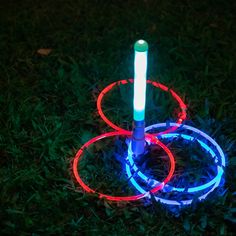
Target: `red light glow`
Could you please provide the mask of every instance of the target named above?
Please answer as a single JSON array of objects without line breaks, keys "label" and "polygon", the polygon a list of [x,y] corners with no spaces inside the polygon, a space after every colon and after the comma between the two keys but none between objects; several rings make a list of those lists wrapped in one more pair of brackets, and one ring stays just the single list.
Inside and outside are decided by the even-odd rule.
[{"label": "red light glow", "polygon": [[[122,80],[115,82],[114,82],[103,89],[99,95],[97,101],[97,109],[99,114],[106,124],[112,128],[117,131],[126,132],[128,132],[127,131],[116,125],[107,118],[103,112],[102,107],[102,101],[104,96],[116,86],[124,85],[130,83],[134,83],[133,79],[130,79],[126,80]],[[186,105],[177,93],[170,89],[166,86],[160,83],[154,81],[148,80],[147,79],[147,83],[152,85],[157,88],[159,88],[164,91],[166,92],[170,92],[171,96],[177,101],[181,110],[179,114],[178,113],[178,118],[176,122],[177,124],[181,124],[186,118],[186,113],[187,107]],[[176,127],[172,127],[162,132],[157,134],[152,134],[155,135],[162,134],[172,132],[178,128]]]},{"label": "red light glow", "polygon": [[130,136],[132,132],[128,131],[118,131],[106,133],[103,134],[93,138],[84,144],[77,152],[73,162],[73,172],[76,179],[81,186],[85,191],[89,193],[98,194],[99,198],[104,198],[111,201],[133,201],[138,200],[147,196],[151,191],[151,193],[155,193],[163,188],[168,181],[170,180],[173,175],[175,168],[175,162],[174,157],[170,150],[160,141],[152,135],[148,134],[146,136],[146,140],[150,141],[152,143],[160,146],[167,154],[170,160],[170,168],[169,172],[167,176],[164,180],[163,182],[156,186],[148,192],[144,194],[142,194],[131,196],[112,196],[97,192],[93,189],[92,189],[87,185],[85,184],[79,174],[78,169],[79,161],[81,160],[84,149],[88,148],[90,145],[101,139],[114,136],[119,136],[123,135],[126,136]]}]

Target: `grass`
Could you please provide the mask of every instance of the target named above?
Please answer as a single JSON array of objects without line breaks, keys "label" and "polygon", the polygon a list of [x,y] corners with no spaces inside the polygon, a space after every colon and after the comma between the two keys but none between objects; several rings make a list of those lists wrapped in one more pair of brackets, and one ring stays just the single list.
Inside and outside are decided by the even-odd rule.
[{"label": "grass", "polygon": [[[0,86],[1,127],[0,138],[0,215],[1,235],[175,235],[234,235],[236,203],[235,198],[236,191],[235,156],[236,122],[235,118],[236,108],[235,55],[235,1],[211,0],[201,1],[181,0],[108,1],[96,0],[36,1],[24,0],[22,1],[6,1],[0,5],[0,45],[1,49],[0,62],[1,73]],[[218,190],[217,194],[203,203],[197,203],[177,214],[156,203],[145,205],[141,202],[115,205],[85,194],[74,181],[71,172],[71,163],[77,149],[90,138],[109,130],[97,115],[96,108],[96,98],[100,90],[111,82],[132,77],[133,71],[133,42],[140,38],[144,38],[150,43],[149,64],[149,77],[174,88],[185,100],[189,105],[188,117],[192,124],[214,137],[224,150],[227,156],[227,162],[225,188]],[[128,110],[117,112],[120,102],[118,98],[110,95],[110,99],[114,104],[108,102],[106,108],[111,118],[122,125],[123,118],[130,122]],[[51,48],[52,52],[47,57],[36,53],[39,48]],[[168,107],[170,103],[166,101],[163,115],[170,111]],[[124,94],[121,98],[123,103],[127,102]],[[112,188],[116,188],[117,184],[114,180]]]}]

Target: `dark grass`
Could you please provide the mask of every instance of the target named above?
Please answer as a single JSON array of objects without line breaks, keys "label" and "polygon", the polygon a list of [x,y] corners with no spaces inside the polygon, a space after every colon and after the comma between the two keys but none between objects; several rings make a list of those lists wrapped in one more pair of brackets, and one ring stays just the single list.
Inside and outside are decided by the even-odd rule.
[{"label": "dark grass", "polygon": [[[1,1],[0,8],[0,66],[1,70],[0,91],[1,122],[0,145],[0,213],[1,235],[188,235],[234,235],[233,227],[236,221],[235,151],[236,125],[235,115],[236,111],[235,46],[235,2],[222,0],[190,1],[185,0],[175,1],[84,1]],[[225,151],[227,159],[225,190],[219,189],[217,193],[204,203],[196,204],[177,215],[156,203],[145,205],[141,202],[115,205],[86,194],[73,182],[71,171],[71,161],[77,150],[87,140],[110,129],[99,119],[95,109],[95,101],[99,91],[111,82],[132,77],[133,71],[133,42],[140,38],[144,38],[150,43],[149,66],[149,77],[173,88],[182,95],[189,106],[189,118],[194,126],[202,129],[215,138]],[[47,56],[41,56],[36,53],[39,48],[53,48],[52,53]],[[121,114],[109,113],[118,123],[123,121]],[[119,100],[113,96],[115,108],[119,106]],[[118,183],[114,182],[112,187],[116,188]],[[169,113],[167,101],[165,110]],[[107,107],[113,109],[110,102]]]}]

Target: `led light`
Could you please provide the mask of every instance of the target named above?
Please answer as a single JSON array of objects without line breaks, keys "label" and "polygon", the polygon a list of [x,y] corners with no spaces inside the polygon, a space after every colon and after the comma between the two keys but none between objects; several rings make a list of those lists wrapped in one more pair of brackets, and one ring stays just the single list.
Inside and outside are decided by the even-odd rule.
[{"label": "led light", "polygon": [[[118,131],[129,131],[123,129],[117,125],[115,124],[110,120],[108,118],[104,113],[102,108],[103,98],[114,88],[119,86],[126,85],[131,83],[135,83],[133,79],[130,79],[126,80],[121,80],[110,84],[101,91],[98,97],[97,102],[97,110],[100,116],[107,125],[114,129]],[[178,104],[179,106],[180,112],[176,121],[176,123],[180,124],[186,119],[186,115],[187,107],[186,105],[177,93],[176,93],[171,89],[164,85],[155,81],[147,80],[146,83],[151,85],[162,90],[163,91],[169,93],[172,97]],[[160,133],[167,133],[172,132],[178,128],[178,127],[173,126],[162,132]],[[154,134],[152,135],[156,135],[158,134]]]},{"label": "led light", "polygon": [[142,40],[139,40],[135,43],[134,48],[135,52],[134,65],[134,101],[133,99],[134,112],[133,117],[135,121],[140,121],[144,120],[145,116],[145,112],[146,94],[146,81],[147,65],[148,45],[146,41]]},{"label": "led light", "polygon": [[[206,134],[199,130],[190,126],[181,124],[186,118],[186,113],[187,107],[180,97],[171,89],[162,84],[153,81],[147,80],[147,69],[148,45],[146,41],[142,40],[138,40],[134,46],[134,79],[122,80],[112,83],[102,90],[97,99],[97,106],[98,112],[103,120],[111,127],[117,131],[106,133],[93,138],[83,145],[76,154],[73,161],[73,172],[76,180],[86,192],[97,194],[99,198],[104,198],[113,201],[134,201],[146,197],[150,198],[153,196],[156,200],[168,205],[187,205],[192,203],[193,199],[203,200],[216,188],[220,185],[222,177],[224,173],[225,161],[225,157],[223,152],[219,145],[210,137]],[[126,158],[125,167],[126,173],[134,187],[141,193],[133,196],[112,196],[101,193],[85,184],[80,176],[78,170],[78,166],[83,155],[84,150],[97,141],[105,138],[120,135],[124,135],[132,138],[128,146],[128,154]],[[175,167],[175,162],[172,152],[158,138],[168,139],[179,138],[190,141],[197,141],[202,148],[214,159],[217,168],[217,173],[215,177],[208,182],[201,185],[188,188],[179,188],[166,184],[170,180],[174,173]],[[133,128],[132,132],[121,128],[110,121],[104,114],[101,107],[103,96],[114,87],[122,85],[134,82],[133,115]],[[165,123],[155,124],[145,128],[146,83],[148,83],[164,91],[169,93],[178,104],[181,111],[178,113],[176,123]],[[133,158],[143,154],[146,143],[158,145],[165,151],[169,158],[170,164],[170,169],[166,178],[161,182],[152,179],[142,173],[136,165]],[[166,199],[162,197],[155,196],[151,195],[160,190],[162,190],[166,193],[171,191],[189,193],[194,193],[205,190],[200,197],[199,193],[191,199],[183,200],[179,199],[175,200]],[[149,134],[145,132],[158,127],[167,128],[161,132]],[[142,184],[145,182],[150,189],[145,190],[142,185],[139,185],[134,177],[138,177],[142,180]],[[189,130],[185,133],[173,133],[176,129],[183,130]],[[204,143],[202,139],[208,140]]]},{"label": "led light", "polygon": [[[169,172],[167,176],[163,181],[163,182],[154,187],[149,191],[144,193],[132,196],[113,196],[101,193],[98,192],[91,188],[83,182],[82,178],[81,178],[78,170],[78,166],[83,154],[84,150],[97,141],[105,138],[110,137],[124,135],[128,135],[131,133],[126,131],[124,132],[119,131],[119,132],[115,131],[117,132],[113,132],[105,133],[103,134],[93,138],[87,142],[79,149],[74,158],[73,163],[73,172],[75,177],[77,181],[80,185],[86,192],[91,193],[97,194],[100,198],[104,198],[111,201],[133,201],[141,199],[150,195],[150,192],[154,193],[162,189],[163,189],[164,185],[170,180],[173,175],[175,168],[175,163],[174,158],[170,150],[162,143],[150,134],[147,134],[146,138],[150,141],[148,142],[154,142],[160,146],[167,154],[170,160],[170,168]],[[131,174],[131,172],[129,173],[130,169],[126,169],[127,174]]]},{"label": "led light", "polygon": [[[186,125],[180,125],[176,123],[170,123],[169,125],[172,127],[180,127],[184,129],[189,130],[204,138],[215,147],[219,155],[219,158],[214,152],[207,144],[203,142],[199,139],[185,134],[172,133],[168,134],[161,134],[157,136],[160,138],[167,138],[180,137],[186,140],[192,141],[195,140],[200,144],[202,148],[212,156],[212,158],[215,158],[215,162],[217,165],[217,175],[211,180],[207,183],[196,187],[184,188],[177,188],[167,185],[162,190],[170,191],[185,192],[192,193],[201,191],[206,189],[212,186],[212,188],[206,193],[198,197],[199,200],[202,200],[206,198],[210,192],[212,192],[215,188],[219,186],[222,177],[224,172],[225,162],[225,157],[222,150],[218,144],[209,136],[203,132],[193,127]],[[146,192],[136,181],[131,174],[130,167],[135,170],[138,176],[145,181],[153,188],[156,184],[160,184],[160,182],[151,179],[146,176],[141,172],[138,169],[134,162],[132,156],[131,149],[130,147],[127,158],[130,164],[126,164],[126,168],[127,174],[131,181],[133,185],[139,192],[144,194]],[[181,200],[177,201],[173,200],[165,199],[155,196],[156,200],[166,204],[173,205],[187,205],[192,203],[192,200]],[[164,127],[168,124],[162,123],[146,127],[146,132],[154,128]]]}]

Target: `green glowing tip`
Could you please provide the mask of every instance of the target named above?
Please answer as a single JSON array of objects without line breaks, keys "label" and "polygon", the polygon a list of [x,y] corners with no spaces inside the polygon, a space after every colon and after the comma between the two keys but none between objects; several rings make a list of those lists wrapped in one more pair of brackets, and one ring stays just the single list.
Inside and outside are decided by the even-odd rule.
[{"label": "green glowing tip", "polygon": [[141,40],[136,41],[134,45],[134,50],[140,52],[144,52],[148,50],[148,44],[145,40],[139,39]]}]

